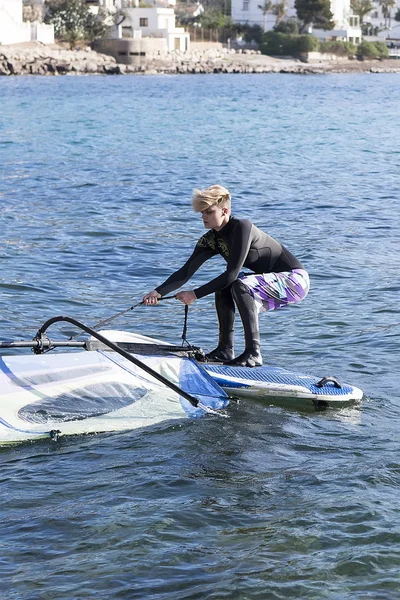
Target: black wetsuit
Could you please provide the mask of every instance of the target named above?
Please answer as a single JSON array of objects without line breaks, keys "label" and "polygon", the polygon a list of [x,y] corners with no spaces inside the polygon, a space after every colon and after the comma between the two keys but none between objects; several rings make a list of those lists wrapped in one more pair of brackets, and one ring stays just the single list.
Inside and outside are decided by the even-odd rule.
[{"label": "black wetsuit", "polygon": [[231,217],[228,223],[218,232],[212,229],[200,238],[192,254],[185,264],[155,290],[163,296],[179,288],[186,283],[205,261],[214,256],[220,254],[227,262],[226,271],[209,282],[194,290],[197,298],[201,298],[231,285],[237,278],[243,267],[257,274],[272,272],[280,272],[304,268],[300,262],[287,249],[274,239],[259,229],[248,220]]}]

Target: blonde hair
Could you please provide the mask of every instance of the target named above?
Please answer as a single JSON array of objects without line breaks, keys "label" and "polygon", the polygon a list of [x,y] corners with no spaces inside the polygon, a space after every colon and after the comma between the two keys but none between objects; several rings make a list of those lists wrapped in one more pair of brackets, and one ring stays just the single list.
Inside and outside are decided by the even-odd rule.
[{"label": "blonde hair", "polygon": [[212,206],[225,207],[230,208],[231,204],[231,197],[229,191],[225,187],[218,185],[213,185],[206,189],[202,190],[195,189],[193,193],[192,202],[192,207],[195,212],[201,212]]}]

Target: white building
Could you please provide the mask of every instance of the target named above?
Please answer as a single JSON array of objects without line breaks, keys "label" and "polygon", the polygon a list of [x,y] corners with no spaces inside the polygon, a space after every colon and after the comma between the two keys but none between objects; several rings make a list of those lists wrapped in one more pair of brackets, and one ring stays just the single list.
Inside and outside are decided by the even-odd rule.
[{"label": "white building", "polygon": [[30,23],[23,22],[22,17],[22,0],[0,0],[0,44],[9,44],[25,42],[29,42],[31,39],[31,30]]},{"label": "white building", "polygon": [[385,40],[391,40],[395,43],[399,40],[400,42],[400,22],[394,20],[394,17],[400,9],[400,0],[398,0],[396,7],[389,9],[389,13],[385,16],[382,11],[382,7],[376,0],[374,8],[369,14],[364,17],[364,25],[368,26],[368,35],[382,41]]},{"label": "white building", "polygon": [[0,0],[0,44],[6,45],[34,41],[39,41],[43,43],[54,43],[54,29],[53,25],[48,25],[37,22],[32,23],[23,21],[23,16],[22,0]]},{"label": "white building", "polygon": [[[139,7],[139,0],[85,0],[85,2],[95,10],[98,11],[99,8],[110,12],[114,12],[116,10],[122,10]],[[176,0],[146,0],[145,4],[151,6],[156,6],[165,7],[176,6]]]},{"label": "white building", "polygon": [[362,34],[360,24],[360,20],[358,15],[354,15],[350,5],[350,0],[330,0],[331,4],[331,11],[333,15],[333,20],[335,24],[335,28],[332,30],[323,30],[313,28],[310,33],[322,40],[332,40],[354,42],[352,43],[359,44],[362,40]]},{"label": "white building", "polygon": [[97,14],[99,11],[99,9],[110,12],[114,12],[117,9],[121,8],[121,0],[85,0],[86,4],[89,6],[93,13]]},{"label": "white building", "polygon": [[[359,18],[354,15],[350,7],[350,0],[331,0],[331,10],[335,24],[335,29],[331,31],[327,31],[312,29],[311,33],[320,39],[332,39],[342,41],[351,41],[357,43],[361,42],[361,30],[359,24]],[[258,25],[266,31],[272,30],[276,23],[276,17],[271,10],[264,15],[261,7],[264,0],[232,0],[232,20],[239,23],[254,25]],[[294,7],[294,0],[288,0],[285,18],[296,18],[296,11]]]},{"label": "white building", "polygon": [[116,37],[131,38],[151,37],[154,38],[165,38],[167,51],[179,50],[183,52],[189,51],[190,38],[190,34],[185,32],[184,28],[177,28],[175,20],[175,12],[173,8],[154,7],[152,8],[125,8],[124,12],[126,16],[124,20],[119,27],[118,33]]}]

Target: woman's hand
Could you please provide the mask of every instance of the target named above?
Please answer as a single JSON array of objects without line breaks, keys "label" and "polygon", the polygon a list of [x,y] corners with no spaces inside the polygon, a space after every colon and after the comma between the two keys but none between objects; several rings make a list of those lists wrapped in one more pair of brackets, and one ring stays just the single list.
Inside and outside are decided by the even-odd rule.
[{"label": "woman's hand", "polygon": [[159,300],[162,297],[155,289],[144,296],[142,301],[144,305],[157,305]]},{"label": "woman's hand", "polygon": [[182,292],[178,292],[175,296],[175,298],[181,302],[186,305],[189,305],[193,303],[197,298],[194,292],[195,291],[180,291]]}]

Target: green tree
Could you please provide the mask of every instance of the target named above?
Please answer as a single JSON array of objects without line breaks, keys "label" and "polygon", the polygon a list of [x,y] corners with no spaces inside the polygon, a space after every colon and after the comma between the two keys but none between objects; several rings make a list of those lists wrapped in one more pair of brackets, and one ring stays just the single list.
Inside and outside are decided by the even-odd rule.
[{"label": "green tree", "polygon": [[256,6],[262,11],[263,17],[263,26],[265,32],[267,28],[267,16],[268,12],[272,12],[273,4],[272,0],[264,0],[264,4]]},{"label": "green tree", "polygon": [[397,4],[397,0],[379,0],[379,5],[381,6],[383,17],[384,15],[385,21],[385,27],[387,28],[391,28],[392,8],[396,8]]},{"label": "green tree", "polygon": [[91,13],[88,16],[85,28],[86,35],[86,39],[91,42],[95,40],[106,36],[110,29],[112,25],[112,15],[107,11],[100,9],[98,15]]},{"label": "green tree", "polygon": [[272,9],[273,14],[276,16],[276,25],[278,25],[286,15],[287,10],[286,1],[287,0],[281,0],[281,1],[274,5]]},{"label": "green tree", "polygon": [[371,0],[351,0],[351,8],[354,14],[359,16],[360,20],[360,24],[363,24],[364,17],[374,9],[374,5],[372,4]]},{"label": "green tree", "polygon": [[90,41],[104,36],[111,26],[107,22],[108,14],[103,11],[97,15],[93,14],[87,4],[81,0],[47,0],[47,9],[45,22],[54,24],[55,37],[66,41],[70,44],[71,48],[75,47],[78,41],[84,39]]},{"label": "green tree", "polygon": [[302,24],[300,29],[300,33],[305,32],[311,25],[326,30],[330,30],[334,28],[333,15],[330,9],[330,0],[295,0],[295,9],[298,17]]},{"label": "green tree", "polygon": [[213,7],[212,8],[208,8],[203,12],[199,18],[199,21],[202,27],[206,29],[233,29],[233,24],[231,18],[223,13],[222,11]]},{"label": "green tree", "polygon": [[274,27],[274,31],[286,34],[294,34],[298,35],[299,33],[299,22],[295,19],[287,19],[281,21]]},{"label": "green tree", "polygon": [[43,6],[36,4],[33,3],[29,4],[23,4],[23,21],[35,22],[36,21],[43,22]]},{"label": "green tree", "polygon": [[261,26],[257,25],[239,24],[235,24],[235,28],[238,33],[243,35],[243,39],[247,42],[250,43],[254,41],[258,44],[261,44],[264,36],[264,32]]}]

